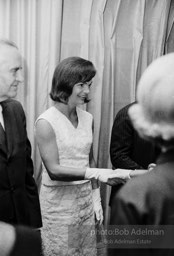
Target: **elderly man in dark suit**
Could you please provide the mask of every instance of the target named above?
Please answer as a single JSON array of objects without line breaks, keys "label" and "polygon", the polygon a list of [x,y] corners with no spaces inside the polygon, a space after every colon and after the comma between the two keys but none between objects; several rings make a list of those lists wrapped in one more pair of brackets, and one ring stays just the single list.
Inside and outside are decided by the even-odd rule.
[{"label": "elderly man in dark suit", "polygon": [[34,228],[38,228],[42,226],[40,207],[37,188],[33,176],[33,164],[31,158],[31,148],[30,143],[27,137],[25,116],[22,105],[17,101],[11,99],[16,96],[18,86],[23,80],[21,72],[22,67],[21,64],[21,56],[16,46],[13,42],[6,40],[0,40],[0,220],[9,223],[27,225]]},{"label": "elderly man in dark suit", "polygon": [[[127,225],[127,227],[133,227],[140,226],[140,230],[143,230],[142,225],[151,225],[147,229],[155,230],[156,227],[164,231],[164,235],[149,238],[150,242],[143,250],[143,244],[134,245],[137,249],[118,250],[118,246],[109,249],[109,255],[156,255],[174,255],[173,242],[174,226],[174,74],[173,70],[174,64],[174,52],[163,56],[154,61],[146,70],[143,74],[138,85],[137,98],[137,103],[130,107],[128,112],[134,127],[140,136],[144,139],[152,141],[158,146],[161,152],[157,160],[157,164],[153,171],[149,173],[131,180],[125,184],[125,185],[113,199],[113,207],[111,217],[111,224],[119,228],[121,227],[117,225]],[[143,240],[143,234],[137,238]],[[122,236],[122,239],[126,239],[126,236]]]}]

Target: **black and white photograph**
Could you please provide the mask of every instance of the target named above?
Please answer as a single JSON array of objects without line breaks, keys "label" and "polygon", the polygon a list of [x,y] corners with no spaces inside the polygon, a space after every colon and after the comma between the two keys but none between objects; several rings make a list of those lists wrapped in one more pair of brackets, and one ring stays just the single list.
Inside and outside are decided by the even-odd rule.
[{"label": "black and white photograph", "polygon": [[174,40],[174,0],[0,0],[0,256],[160,256],[174,256]]}]

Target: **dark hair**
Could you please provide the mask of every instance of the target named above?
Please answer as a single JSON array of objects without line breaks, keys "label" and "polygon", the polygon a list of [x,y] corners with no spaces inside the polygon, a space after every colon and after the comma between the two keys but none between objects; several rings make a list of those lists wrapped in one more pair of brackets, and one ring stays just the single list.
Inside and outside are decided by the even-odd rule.
[{"label": "dark hair", "polygon": [[[70,57],[61,61],[57,66],[54,72],[53,78],[52,81],[52,86],[50,94],[51,99],[58,102],[67,103],[69,97],[72,93],[73,88],[75,84],[80,83],[85,83],[89,81],[95,76],[96,72],[96,70],[92,62],[79,57]],[[88,102],[88,100],[85,101]]]}]

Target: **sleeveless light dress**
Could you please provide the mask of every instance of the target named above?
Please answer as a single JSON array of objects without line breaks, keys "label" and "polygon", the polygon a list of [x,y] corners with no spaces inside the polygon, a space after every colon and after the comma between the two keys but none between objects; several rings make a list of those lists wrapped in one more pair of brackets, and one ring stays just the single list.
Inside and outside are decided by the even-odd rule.
[{"label": "sleeveless light dress", "polygon": [[[95,224],[92,197],[92,191],[91,182],[86,180],[69,182],[57,181],[52,181],[49,177],[44,165],[43,166],[42,181],[40,193],[40,198],[43,226],[41,232],[43,243],[43,251],[45,256],[62,256],[66,255],[79,256],[88,255],[92,256],[97,254],[96,247],[96,241],[94,233],[94,226]],[[47,120],[52,127],[55,133],[58,150],[60,165],[71,167],[89,167],[89,154],[92,142],[92,114],[77,108],[78,124],[77,128],[74,127],[67,117],[53,106],[43,113],[37,120],[42,119]]]}]

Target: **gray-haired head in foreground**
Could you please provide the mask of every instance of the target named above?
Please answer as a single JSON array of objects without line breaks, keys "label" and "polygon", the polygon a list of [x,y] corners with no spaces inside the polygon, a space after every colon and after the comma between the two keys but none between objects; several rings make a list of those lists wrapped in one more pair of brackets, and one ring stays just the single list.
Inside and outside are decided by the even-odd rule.
[{"label": "gray-haired head in foreground", "polygon": [[154,140],[154,141],[162,146],[166,146],[167,147],[173,145],[174,147],[174,53],[170,53],[159,58],[152,62],[147,68],[143,74],[139,82],[137,90],[137,103],[130,107],[129,111],[129,115],[135,128],[138,132],[140,136],[146,139]]}]

